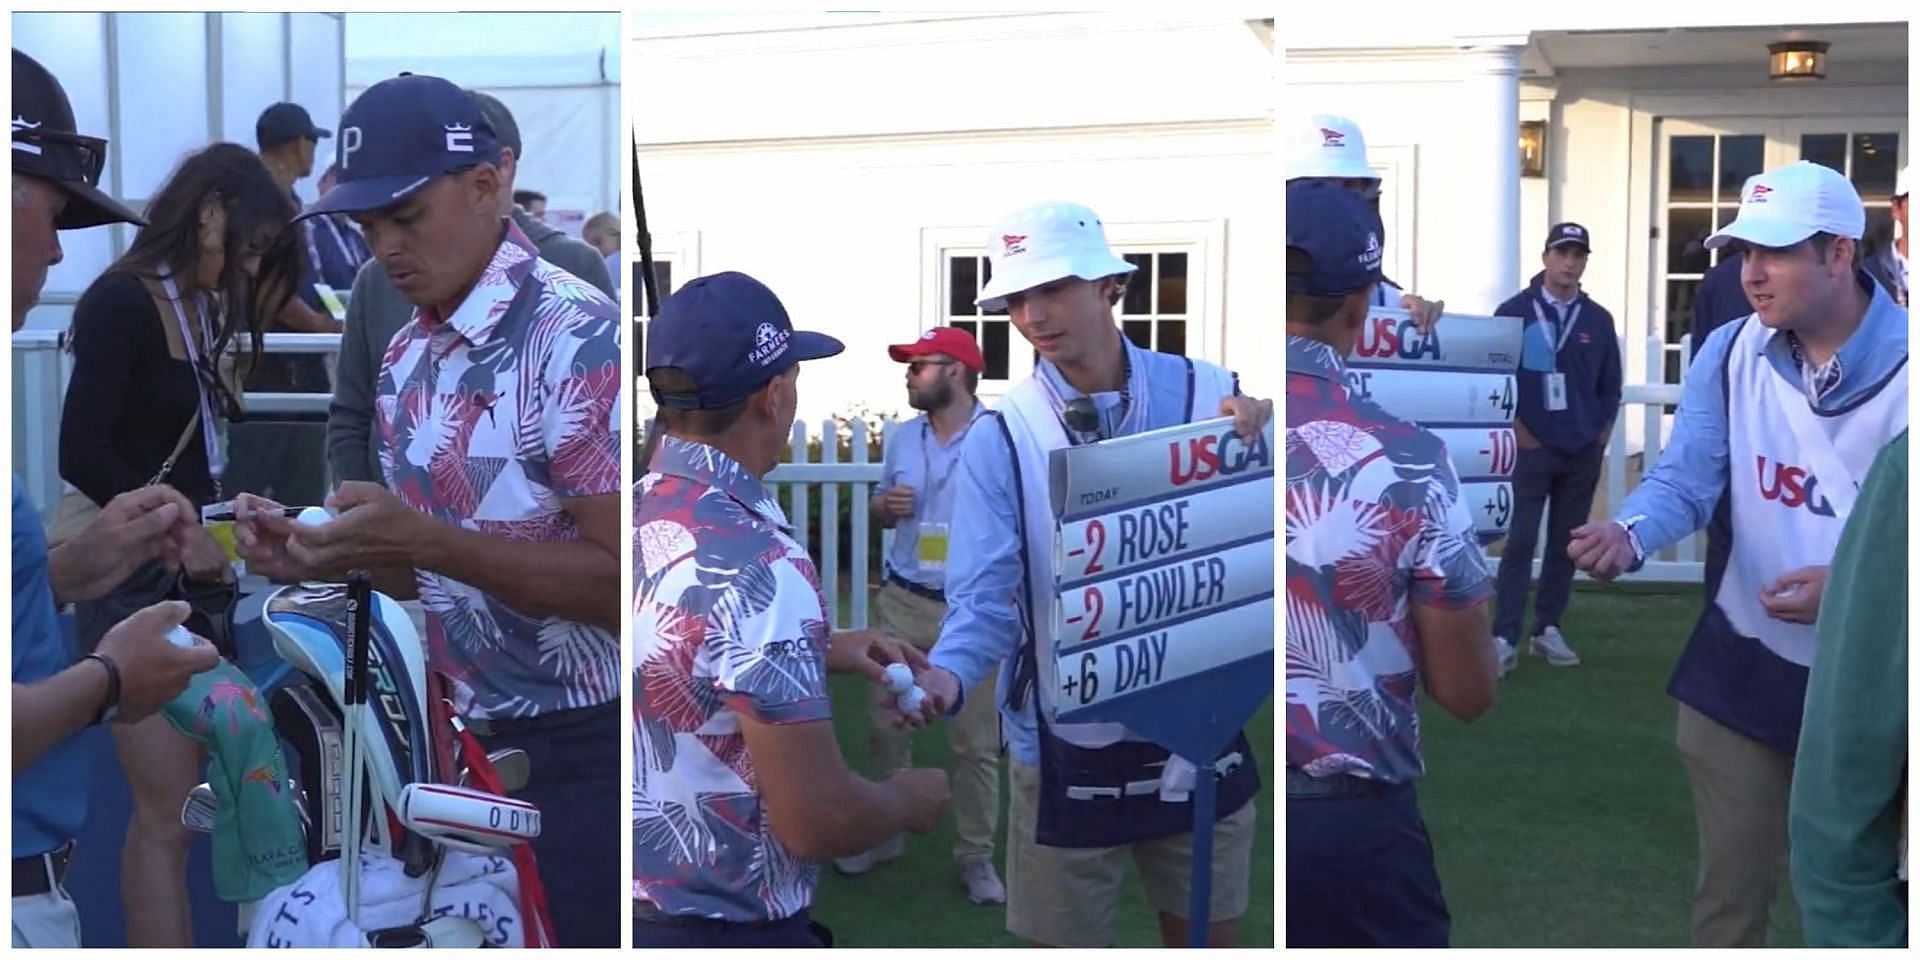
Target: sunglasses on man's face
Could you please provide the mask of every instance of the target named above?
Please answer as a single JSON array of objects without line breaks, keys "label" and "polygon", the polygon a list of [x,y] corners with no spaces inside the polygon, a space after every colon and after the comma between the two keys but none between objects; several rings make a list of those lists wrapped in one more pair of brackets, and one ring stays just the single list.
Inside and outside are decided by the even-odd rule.
[{"label": "sunglasses on man's face", "polygon": [[951,365],[956,361],[946,360],[930,360],[922,359],[912,361],[907,365],[910,375],[918,375],[925,369],[929,367],[942,367]]}]

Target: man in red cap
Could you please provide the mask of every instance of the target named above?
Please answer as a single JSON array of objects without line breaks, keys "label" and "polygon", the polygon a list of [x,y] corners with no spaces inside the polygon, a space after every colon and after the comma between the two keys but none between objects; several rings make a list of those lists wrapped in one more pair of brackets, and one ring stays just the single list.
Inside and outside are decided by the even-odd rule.
[{"label": "man in red cap", "polygon": [[[926,651],[933,646],[946,613],[945,568],[959,454],[964,436],[985,410],[975,396],[985,361],[973,336],[958,327],[934,327],[912,343],[888,347],[891,359],[907,365],[908,404],[922,414],[898,426],[885,445],[883,483],[870,501],[870,513],[884,527],[895,530],[886,561],[886,581],[876,600],[881,629]],[[972,903],[1003,904],[1006,891],[993,866],[993,843],[998,817],[998,721],[991,694],[972,696],[949,725],[953,808],[956,823],[954,852],[961,881]],[[910,764],[908,734],[889,721],[897,715],[892,696],[876,685],[872,698],[869,750],[873,776],[882,778]],[[905,852],[903,838],[898,834],[875,848],[836,862],[842,873],[862,873]]]}]

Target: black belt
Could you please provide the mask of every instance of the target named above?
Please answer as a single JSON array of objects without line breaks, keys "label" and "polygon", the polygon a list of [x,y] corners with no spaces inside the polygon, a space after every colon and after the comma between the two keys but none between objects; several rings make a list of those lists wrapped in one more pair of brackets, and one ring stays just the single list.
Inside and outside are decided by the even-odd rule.
[{"label": "black belt", "polygon": [[607,713],[617,713],[620,705],[618,701],[610,701],[604,704],[554,711],[528,717],[478,718],[461,718],[464,725],[477,737],[507,736],[541,732],[592,721]]},{"label": "black belt", "polygon": [[946,599],[943,591],[924,586],[907,579],[889,570],[886,580],[891,584],[896,585],[914,594],[930,600],[944,604]]},{"label": "black belt", "polygon": [[1345,775],[1336,775],[1322,778],[1310,776],[1295,768],[1288,767],[1286,781],[1288,798],[1375,797],[1400,789],[1403,785]]},{"label": "black belt", "polygon": [[63,880],[71,859],[74,844],[70,842],[56,850],[45,854],[13,859],[13,884],[11,896],[16,898],[50,893]]}]

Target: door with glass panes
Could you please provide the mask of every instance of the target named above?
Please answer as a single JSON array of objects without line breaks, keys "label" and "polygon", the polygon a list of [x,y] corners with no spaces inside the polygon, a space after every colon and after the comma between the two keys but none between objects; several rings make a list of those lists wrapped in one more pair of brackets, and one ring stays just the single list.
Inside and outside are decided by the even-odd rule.
[{"label": "door with glass panes", "polygon": [[1649,380],[1660,375],[1668,383],[1679,382],[1682,337],[1688,333],[1694,296],[1705,273],[1718,263],[1723,250],[1706,250],[1704,241],[1736,216],[1745,179],[1768,169],[1803,159],[1829,166],[1845,174],[1858,190],[1867,209],[1866,245],[1892,242],[1890,199],[1896,176],[1907,155],[1907,121],[1898,115],[1767,120],[1754,118],[1662,120],[1661,127],[1655,246],[1652,327],[1666,341],[1665,371],[1648,371]]}]

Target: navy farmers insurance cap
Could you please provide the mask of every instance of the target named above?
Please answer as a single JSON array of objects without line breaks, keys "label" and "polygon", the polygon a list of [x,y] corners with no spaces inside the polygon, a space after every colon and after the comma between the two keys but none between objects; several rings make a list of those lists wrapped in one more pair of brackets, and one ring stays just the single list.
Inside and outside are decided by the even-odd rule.
[{"label": "navy farmers insurance cap", "polygon": [[399,204],[438,177],[485,163],[498,164],[501,158],[494,131],[473,99],[452,82],[433,76],[404,74],[369,87],[344,111],[338,141],[336,185],[300,215],[374,211]]},{"label": "navy farmers insurance cap", "polygon": [[1288,272],[1287,291],[1321,297],[1345,296],[1381,281],[1382,245],[1380,220],[1368,202],[1340,185],[1302,179],[1286,185],[1287,248],[1304,253],[1310,262],[1305,273]]},{"label": "navy farmers insurance cap", "polygon": [[648,325],[646,372],[672,366],[691,377],[697,388],[692,394],[665,394],[653,388],[654,399],[660,406],[681,409],[721,409],[745,399],[794,363],[838,355],[845,347],[839,340],[825,334],[793,330],[788,314],[774,293],[761,282],[736,271],[692,279],[660,304],[659,313]]}]

